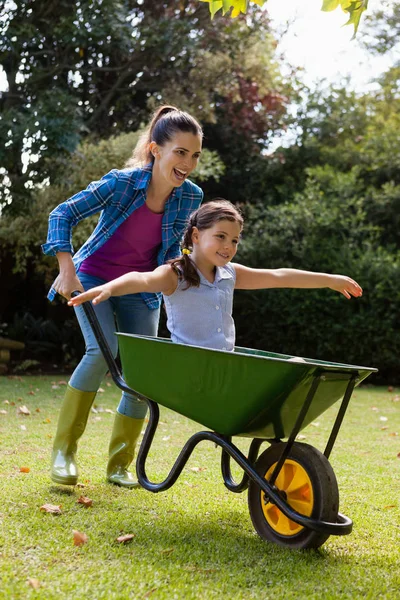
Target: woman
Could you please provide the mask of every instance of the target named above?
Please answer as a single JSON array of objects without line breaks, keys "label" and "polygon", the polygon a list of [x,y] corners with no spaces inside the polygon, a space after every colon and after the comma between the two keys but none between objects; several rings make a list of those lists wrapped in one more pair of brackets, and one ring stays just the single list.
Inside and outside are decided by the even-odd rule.
[{"label": "woman", "polygon": [[[74,290],[86,291],[133,270],[147,272],[179,255],[179,243],[189,215],[200,205],[204,194],[200,188],[187,179],[200,158],[202,143],[202,128],[192,116],[171,106],[162,106],[153,116],[151,123],[139,141],[127,169],[112,171],[60,205],[50,214],[48,238],[42,248],[45,254],[57,255],[60,271],[49,294],[51,301],[57,292],[69,300]],[[70,379],[61,409],[53,447],[51,477],[54,482],[74,486],[79,478],[75,458],[78,441],[85,429],[89,413],[99,386],[108,369],[82,308],[78,306],[75,310],[86,344],[86,352]],[[161,295],[156,293],[137,293],[109,299],[95,309],[113,354],[117,353],[116,327],[123,332],[155,336],[157,333]],[[135,447],[141,431],[147,408],[146,404],[123,392],[116,414],[109,449],[107,481],[129,488],[137,487],[137,483],[128,469],[134,457]],[[101,211],[99,221],[91,236],[74,256],[71,241],[71,228],[84,218]]]}]

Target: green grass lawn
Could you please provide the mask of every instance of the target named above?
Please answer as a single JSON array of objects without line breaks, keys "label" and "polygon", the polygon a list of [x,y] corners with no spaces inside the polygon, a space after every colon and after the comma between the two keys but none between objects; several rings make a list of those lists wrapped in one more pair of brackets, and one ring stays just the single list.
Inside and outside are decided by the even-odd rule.
[{"label": "green grass lawn", "polygon": [[[54,378],[29,376],[20,378],[0,377],[0,571],[0,598],[115,599],[203,599],[218,598],[241,599],[309,599],[400,598],[400,406],[394,389],[367,387],[355,391],[331,458],[340,489],[340,510],[354,520],[353,533],[343,537],[330,537],[320,550],[297,551],[279,547],[264,541],[254,532],[248,512],[246,494],[233,494],[224,487],[220,473],[220,450],[205,441],[198,446],[177,483],[167,492],[154,494],[141,490],[130,491],[107,484],[105,478],[107,449],[114,415],[105,410],[116,410],[119,394],[109,378],[103,383],[104,393],[99,393],[85,433],[79,446],[80,487],[70,488],[52,484],[49,478],[49,459],[59,406],[66,385]],[[148,463],[148,474],[155,482],[164,478],[186,439],[200,427],[172,411],[161,410],[161,421]],[[302,432],[306,442],[323,450],[336,411],[333,407]],[[44,513],[39,508],[46,503],[61,506],[62,515]],[[81,547],[73,544],[73,530],[87,534],[87,543]],[[129,544],[118,543],[115,538],[124,534],[135,534]],[[82,494],[94,502],[88,509],[76,502]],[[31,415],[17,414],[18,406],[28,406]],[[246,440],[238,440],[242,449],[248,448]]]}]

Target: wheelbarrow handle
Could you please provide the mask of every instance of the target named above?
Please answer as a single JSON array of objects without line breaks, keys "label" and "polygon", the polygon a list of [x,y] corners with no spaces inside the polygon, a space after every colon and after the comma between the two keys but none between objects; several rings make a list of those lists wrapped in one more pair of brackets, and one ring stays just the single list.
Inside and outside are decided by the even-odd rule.
[{"label": "wheelbarrow handle", "polygon": [[[92,304],[89,300],[81,304],[83,309],[94,334],[112,377],[117,386],[124,391],[130,394],[138,395],[135,391],[128,387],[123,378],[106,339]],[[71,297],[77,297],[82,293],[78,290],[76,290],[71,293]]]}]

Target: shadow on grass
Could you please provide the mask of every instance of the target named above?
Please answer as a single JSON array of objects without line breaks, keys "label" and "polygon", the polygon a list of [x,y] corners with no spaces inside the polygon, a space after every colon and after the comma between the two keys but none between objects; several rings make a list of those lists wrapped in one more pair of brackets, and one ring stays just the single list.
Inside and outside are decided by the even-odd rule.
[{"label": "shadow on grass", "polygon": [[76,495],[76,492],[75,487],[71,486],[63,486],[55,484],[49,487],[49,490],[51,493],[58,494],[61,496],[68,496],[72,497]]},{"label": "shadow on grass", "polygon": [[[244,510],[243,503],[228,510],[217,504],[214,511],[204,500],[204,496],[199,495],[198,502],[189,499],[176,502],[175,506],[171,506],[171,500],[168,495],[158,494],[154,495],[144,490],[131,490],[106,484],[101,499],[96,500],[96,505],[103,513],[102,518],[97,511],[96,518],[98,529],[93,534],[103,540],[107,538],[117,547],[122,547],[114,542],[116,537],[115,530],[120,522],[108,517],[109,512],[120,513],[126,533],[135,532],[135,547],[141,547],[141,554],[168,554],[168,559],[179,563],[190,558],[203,561],[207,557],[217,556],[221,566],[229,567],[232,558],[245,562],[247,556],[280,560],[284,557],[295,556],[304,563],[342,560],[339,553],[332,554],[328,545],[317,549],[299,550],[286,546],[280,546],[260,538],[253,528],[249,513]],[[75,487],[51,485],[49,491],[56,496],[73,498],[86,492]],[[173,548],[170,557],[168,551]]]}]

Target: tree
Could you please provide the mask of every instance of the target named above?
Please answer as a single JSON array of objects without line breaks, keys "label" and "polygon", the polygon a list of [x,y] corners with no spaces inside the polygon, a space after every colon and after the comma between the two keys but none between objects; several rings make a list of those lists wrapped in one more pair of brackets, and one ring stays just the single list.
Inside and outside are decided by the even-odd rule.
[{"label": "tree", "polygon": [[376,10],[370,15],[366,17],[363,30],[363,35],[360,40],[360,44],[367,48],[371,53],[384,54],[391,51],[399,44],[400,34],[400,3],[396,0],[382,0],[380,3],[380,8]]},{"label": "tree", "polygon": [[[340,6],[344,12],[347,13],[349,18],[346,24],[354,26],[354,35],[356,35],[362,13],[367,9],[368,4],[368,0],[323,0],[322,10],[327,12],[334,10]],[[209,3],[209,7],[212,18],[221,9],[224,15],[232,9],[231,16],[236,17],[247,12],[249,4],[249,0],[203,0],[200,1]],[[250,0],[252,2],[262,7],[268,0]]]},{"label": "tree", "polygon": [[[79,141],[89,135],[103,139],[121,132],[135,131],[147,120],[152,108],[164,102],[172,102],[191,111],[203,122],[214,122],[218,119],[217,106],[228,106],[244,95],[249,114],[256,112],[259,99],[266,103],[258,117],[258,130],[263,131],[262,122],[274,120],[274,113],[281,114],[279,73],[273,63],[274,50],[267,14],[260,15],[251,10],[245,18],[234,20],[225,17],[211,23],[206,6],[193,0],[171,0],[165,3],[149,0],[118,2],[114,0],[84,0],[80,2],[37,0],[14,3],[9,0],[1,11],[0,61],[7,76],[8,90],[0,94],[0,135],[7,141],[4,149],[0,149],[3,184],[0,202],[6,212],[17,214],[24,211],[30,200],[30,190],[39,184],[56,181],[60,174],[54,156],[68,157]],[[267,51],[262,60],[259,49],[254,59],[252,54],[257,44],[264,44]],[[252,97],[246,90],[251,90],[256,78],[259,93]],[[267,102],[272,106],[270,113]]]}]

